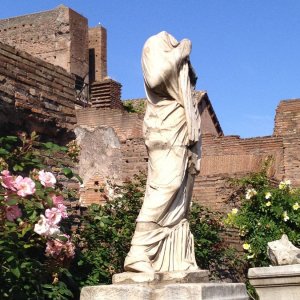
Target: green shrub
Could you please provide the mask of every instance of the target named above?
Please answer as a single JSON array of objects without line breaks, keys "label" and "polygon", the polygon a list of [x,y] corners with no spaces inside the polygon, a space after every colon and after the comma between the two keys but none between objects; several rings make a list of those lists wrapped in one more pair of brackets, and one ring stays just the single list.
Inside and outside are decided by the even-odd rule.
[{"label": "green shrub", "polygon": [[[71,271],[80,286],[97,284],[102,283],[111,283],[111,278],[113,274],[123,272],[123,266],[124,260],[129,250],[132,236],[134,232],[136,219],[143,201],[146,179],[144,175],[140,174],[130,181],[121,186],[115,187],[116,198],[107,202],[105,205],[93,205],[88,208],[85,214],[82,218],[82,227],[78,229],[77,243],[82,248],[78,257],[78,261],[74,262]],[[236,282],[239,277],[235,252],[227,247],[220,235],[223,230],[223,226],[221,222],[222,215],[218,213],[213,213],[206,209],[194,203],[191,208],[190,217],[190,225],[195,238],[195,249],[196,259],[199,266],[204,269],[210,269],[212,275],[212,279],[219,279],[230,278]]]},{"label": "green shrub", "polygon": [[241,237],[244,242],[243,246],[245,253],[245,259],[249,261],[249,266],[261,267],[271,265],[267,255],[267,243],[281,238],[282,234],[286,234],[294,245],[300,246],[300,190],[291,188],[291,182],[287,180],[277,183],[267,177],[264,169],[261,173],[253,174],[238,181],[239,192],[236,198],[238,205],[229,213],[225,222],[228,226],[232,226],[238,229]]},{"label": "green shrub", "polygon": [[[46,162],[49,156],[55,163],[54,154],[60,152],[65,153],[67,149],[50,142],[44,143],[38,142],[38,138],[34,133],[28,137],[25,133],[18,136],[0,137],[0,262],[0,291],[1,299],[71,299],[74,295],[71,290],[71,275],[68,271],[69,264],[75,253],[75,249],[67,224],[68,215],[63,201],[70,193],[56,181],[56,176],[50,172]],[[72,177],[72,171],[57,162],[56,167],[56,175],[63,178],[63,174]]]},{"label": "green shrub", "polygon": [[[135,227],[135,221],[141,207],[145,190],[146,178],[141,174],[120,186],[113,186],[114,196],[103,205],[91,205],[83,215],[68,217],[61,199],[70,200],[77,196],[76,192],[70,191],[58,182],[54,183],[55,178],[67,177],[69,179],[77,175],[64,165],[65,157],[69,154],[70,158],[75,162],[79,149],[74,142],[65,147],[61,147],[51,142],[40,143],[38,137],[33,133],[30,137],[22,133],[19,137],[11,136],[0,138],[0,267],[0,294],[3,299],[79,299],[80,286],[109,283],[113,274],[123,272],[123,264],[130,247],[130,243]],[[239,261],[235,256],[235,252],[226,246],[220,234],[223,233],[222,214],[214,213],[194,203],[190,212],[190,225],[195,238],[195,252],[198,265],[202,268],[211,270],[212,280],[229,278],[237,282]],[[74,234],[70,229],[75,218],[80,226]],[[54,174],[48,174],[50,162]]]}]

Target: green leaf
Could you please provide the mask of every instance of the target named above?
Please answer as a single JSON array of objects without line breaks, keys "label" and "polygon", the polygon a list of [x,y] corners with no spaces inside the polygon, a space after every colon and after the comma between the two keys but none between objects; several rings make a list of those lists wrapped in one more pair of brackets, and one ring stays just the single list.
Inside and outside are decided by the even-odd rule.
[{"label": "green leaf", "polygon": [[69,168],[63,168],[62,171],[65,176],[70,179],[71,178],[73,177],[73,171]]},{"label": "green leaf", "polygon": [[85,263],[84,262],[83,260],[79,260],[77,264],[79,265],[77,266],[81,266]]},{"label": "green leaf", "polygon": [[64,242],[68,241],[68,238],[64,236],[60,235],[61,236],[56,237],[57,239]]},{"label": "green leaf", "polygon": [[44,209],[44,207],[42,203],[40,202],[35,202],[34,204],[36,208],[43,209]]},{"label": "green leaf", "polygon": [[11,272],[18,278],[19,278],[21,274],[19,268],[17,267],[12,269],[11,268]]},{"label": "green leaf", "polygon": [[11,256],[5,261],[9,262],[13,261],[15,258],[15,256]]},{"label": "green leaf", "polygon": [[2,148],[0,148],[0,155],[6,155],[10,153],[6,150]]},{"label": "green leaf", "polygon": [[12,198],[8,198],[10,199],[6,201],[8,202],[6,202],[9,206],[14,205],[16,205],[18,202],[18,198],[14,198],[16,197]]},{"label": "green leaf", "polygon": [[23,167],[20,165],[17,164],[13,166],[13,170],[16,172],[21,171],[23,171]]},{"label": "green leaf", "polygon": [[74,174],[74,177],[77,178],[78,181],[82,184],[83,184],[83,180],[82,179],[78,174]]}]

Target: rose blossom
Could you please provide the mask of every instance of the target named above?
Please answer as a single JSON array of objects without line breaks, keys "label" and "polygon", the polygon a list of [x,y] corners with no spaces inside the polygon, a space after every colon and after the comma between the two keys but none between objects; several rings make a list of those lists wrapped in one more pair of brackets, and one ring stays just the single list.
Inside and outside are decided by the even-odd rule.
[{"label": "rose blossom", "polygon": [[18,218],[21,217],[22,213],[19,207],[17,206],[19,205],[13,205],[11,206],[7,206],[5,209],[6,213],[6,217],[9,221],[13,221]]},{"label": "rose blossom", "polygon": [[62,218],[68,218],[67,209],[67,207],[66,206],[62,204],[58,204],[57,209],[60,211]]},{"label": "rose blossom", "polygon": [[258,193],[257,192],[255,189],[251,188],[252,189],[248,189],[246,193],[246,199],[249,200]]},{"label": "rose blossom", "polygon": [[75,254],[75,246],[71,241],[67,241],[66,244],[66,256],[70,258],[73,258]]},{"label": "rose blossom", "polygon": [[57,207],[58,207],[59,204],[63,204],[64,199],[63,196],[60,195],[56,196],[58,195],[53,195],[51,196],[53,203],[53,205]]},{"label": "rose blossom", "polygon": [[55,183],[56,183],[56,179],[54,175],[50,172],[45,172],[44,170],[40,170],[42,171],[39,171],[39,179],[42,185],[46,187],[54,187]]},{"label": "rose blossom", "polygon": [[40,235],[48,236],[52,236],[56,235],[60,233],[60,231],[57,225],[49,223],[49,221],[44,215],[40,215],[40,219],[36,225],[35,223],[34,232],[35,232]]},{"label": "rose blossom", "polygon": [[65,255],[69,258],[70,258],[74,257],[75,253],[75,247],[74,245],[69,239],[69,236],[65,235],[64,236],[68,238],[68,240],[65,242],[58,239],[50,240],[47,241],[46,251],[45,249],[45,251],[47,256],[51,256],[55,258],[58,258],[64,252]]},{"label": "rose blossom", "polygon": [[5,188],[15,191],[16,190],[15,187],[14,177],[12,176],[8,170],[4,170],[0,173],[4,176],[0,176],[0,177],[2,180],[1,185]]},{"label": "rose blossom", "polygon": [[58,208],[53,207],[50,209],[46,209],[45,214],[50,225],[51,224],[55,225],[57,224],[61,221],[62,217],[62,213],[61,212]]},{"label": "rose blossom", "polygon": [[51,256],[55,258],[57,258],[61,253],[63,249],[63,245],[64,246],[62,241],[56,239],[54,240],[48,240],[46,246],[47,244],[46,249],[45,251],[47,256]]},{"label": "rose blossom", "polygon": [[35,184],[33,180],[27,177],[23,178],[22,176],[18,176],[15,180],[15,187],[17,190],[17,194],[22,197],[26,197],[25,196],[34,194],[36,190],[35,188]]}]

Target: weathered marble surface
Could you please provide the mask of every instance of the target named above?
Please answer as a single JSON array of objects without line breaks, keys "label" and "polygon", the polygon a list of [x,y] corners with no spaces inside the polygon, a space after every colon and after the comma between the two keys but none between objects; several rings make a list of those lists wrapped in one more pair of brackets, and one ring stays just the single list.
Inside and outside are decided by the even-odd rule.
[{"label": "weathered marble surface", "polygon": [[138,284],[143,283],[141,284],[158,285],[164,285],[172,283],[204,283],[209,281],[209,270],[198,270],[196,271],[182,271],[159,273],[146,273],[126,272],[113,275],[113,279],[112,280],[113,284]]},{"label": "weathered marble surface", "polygon": [[[280,240],[273,241],[268,243],[268,246],[267,250],[268,256],[274,266],[279,265],[285,265],[300,264],[300,249],[294,246],[289,240],[287,236],[288,235],[283,234]],[[299,298],[300,300],[300,295]]]},{"label": "weathered marble surface", "polygon": [[254,268],[250,268],[248,272],[248,277],[250,282],[255,288],[261,300],[300,300],[300,264],[295,264],[293,265],[278,266],[268,267]]},{"label": "weathered marble surface", "polygon": [[234,283],[184,283],[182,284],[171,284],[155,289],[148,285],[121,284],[85,287],[82,290],[80,300],[184,300],[248,300],[246,289],[244,284]]},{"label": "weathered marble surface", "polygon": [[184,270],[198,270],[194,253],[194,239],[189,227],[187,216],[190,204],[195,175],[200,169],[201,144],[200,131],[200,117],[197,100],[193,96],[193,91],[196,81],[196,76],[190,63],[191,42],[185,38],[179,42],[171,35],[164,31],[149,38],[144,45],[142,55],[142,64],[147,101],[147,107],[144,119],[144,136],[149,156],[147,185],[143,205],[139,214],[131,248],[125,260],[125,270],[131,272],[166,272]]}]

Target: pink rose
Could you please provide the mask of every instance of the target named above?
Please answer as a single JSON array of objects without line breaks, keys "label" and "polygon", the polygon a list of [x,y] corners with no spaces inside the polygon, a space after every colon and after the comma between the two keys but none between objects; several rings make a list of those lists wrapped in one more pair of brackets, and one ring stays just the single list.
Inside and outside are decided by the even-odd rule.
[{"label": "pink rose", "polygon": [[56,183],[56,179],[54,175],[50,172],[45,172],[44,170],[40,170],[42,171],[39,171],[39,179],[42,185],[46,187],[54,187],[55,183]]},{"label": "pink rose", "polygon": [[57,207],[59,204],[63,204],[64,199],[63,196],[59,195],[58,196],[54,195],[51,196],[53,203],[53,205]]},{"label": "pink rose", "polygon": [[67,207],[66,206],[62,204],[58,204],[57,209],[60,211],[62,218],[68,218],[67,209]]},{"label": "pink rose", "polygon": [[65,242],[58,239],[53,239],[55,240],[48,240],[47,243],[46,249],[45,251],[47,256],[51,256],[55,258],[57,258],[60,256],[64,255],[69,258],[73,258],[75,254],[75,247],[74,245],[69,239]]},{"label": "pink rose", "polygon": [[56,240],[48,240],[46,245],[46,249],[45,251],[47,256],[51,256],[55,258],[57,258],[61,253],[64,247],[63,242],[59,240],[55,239]]},{"label": "pink rose", "polygon": [[71,241],[67,241],[65,246],[66,248],[66,256],[70,258],[73,258],[75,255],[75,246]]},{"label": "pink rose", "polygon": [[27,177],[23,178],[22,176],[18,176],[15,180],[15,187],[17,190],[17,194],[22,197],[26,197],[25,196],[34,194],[36,190],[34,181]]},{"label": "pink rose", "polygon": [[7,206],[5,209],[6,213],[6,217],[9,221],[13,221],[18,218],[22,216],[22,214],[21,209],[17,206],[19,205],[13,205],[11,206]]},{"label": "pink rose", "polygon": [[35,232],[40,235],[45,236],[54,236],[59,234],[60,232],[59,228],[57,225],[49,223],[49,221],[44,215],[40,215],[40,219],[36,225],[35,223],[34,232]]},{"label": "pink rose", "polygon": [[0,173],[4,176],[0,176],[1,180],[2,180],[1,185],[5,188],[15,191],[16,190],[15,185],[14,177],[9,174],[11,173],[7,170],[4,170]]},{"label": "pink rose", "polygon": [[47,217],[49,225],[50,224],[54,224],[54,225],[58,224],[61,220],[62,218],[62,214],[61,211],[57,208],[53,207],[50,209],[46,209],[45,214],[46,218]]}]

